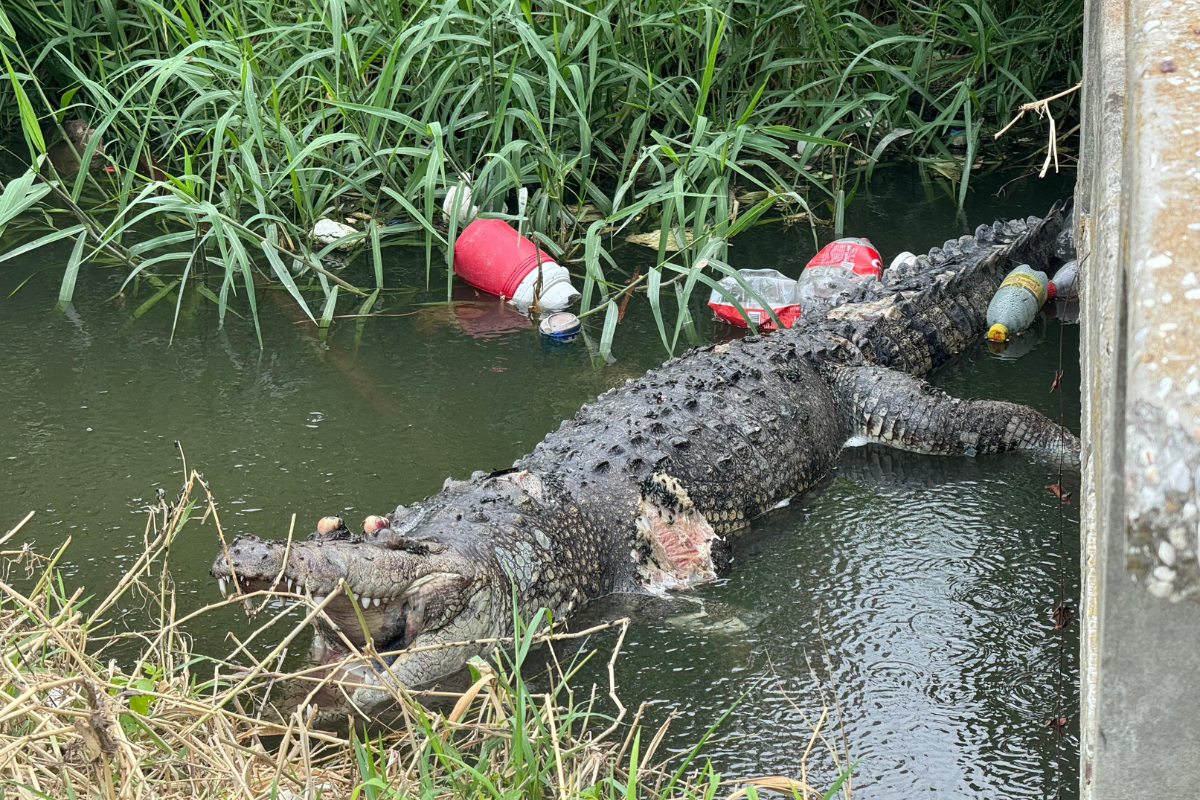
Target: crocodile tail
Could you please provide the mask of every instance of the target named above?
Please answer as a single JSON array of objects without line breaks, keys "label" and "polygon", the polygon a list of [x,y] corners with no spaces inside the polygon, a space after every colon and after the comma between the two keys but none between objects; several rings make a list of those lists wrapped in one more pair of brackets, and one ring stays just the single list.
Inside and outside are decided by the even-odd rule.
[{"label": "crocodile tail", "polygon": [[939,455],[971,455],[1019,450],[1056,454],[1064,452],[1072,460],[1078,460],[1079,440],[1066,429],[1029,407],[1007,402],[988,400],[965,400],[949,396],[920,379],[899,371],[872,367],[841,367],[835,376],[834,389],[840,409],[851,416],[851,444],[878,443],[914,452]]}]

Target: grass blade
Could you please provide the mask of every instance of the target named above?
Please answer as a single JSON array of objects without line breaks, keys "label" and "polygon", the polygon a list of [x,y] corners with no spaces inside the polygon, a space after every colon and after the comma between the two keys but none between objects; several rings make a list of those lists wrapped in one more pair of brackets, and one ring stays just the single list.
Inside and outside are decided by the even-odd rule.
[{"label": "grass blade", "polygon": [[81,231],[68,262],[61,285],[56,308],[61,309],[71,302],[73,297],[79,268],[81,264],[84,245],[88,236],[87,231]]}]

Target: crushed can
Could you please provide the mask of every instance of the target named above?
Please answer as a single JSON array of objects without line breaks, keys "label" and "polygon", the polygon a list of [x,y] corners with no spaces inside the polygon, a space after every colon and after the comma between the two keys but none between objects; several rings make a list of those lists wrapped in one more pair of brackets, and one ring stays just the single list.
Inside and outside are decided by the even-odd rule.
[{"label": "crushed can", "polygon": [[579,334],[581,327],[578,317],[572,313],[563,311],[553,313],[543,317],[539,324],[539,330],[543,336],[558,341],[571,341]]}]

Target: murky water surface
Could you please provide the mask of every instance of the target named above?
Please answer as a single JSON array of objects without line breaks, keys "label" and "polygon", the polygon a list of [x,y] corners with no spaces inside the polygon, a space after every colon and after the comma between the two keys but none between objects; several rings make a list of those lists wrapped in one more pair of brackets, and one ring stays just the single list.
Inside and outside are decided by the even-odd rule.
[{"label": "murky water surface", "polygon": [[[353,521],[437,491],[445,478],[508,465],[586,401],[665,357],[645,301],[634,301],[618,331],[614,365],[596,367],[584,342],[554,350],[491,300],[450,309],[420,304],[444,299],[444,273],[434,267],[434,291],[426,291],[423,251],[389,250],[388,287],[382,319],[340,321],[323,343],[264,294],[261,350],[251,324],[233,316],[218,330],[215,307],[193,290],[143,309],[158,289],[144,281],[118,295],[123,271],[85,268],[73,307],[52,311],[67,250],[48,250],[0,265],[1,296],[0,321],[0,529],[36,510],[22,534],[45,552],[71,536],[65,565],[70,581],[104,593],[140,552],[147,504],[160,486],[174,494],[183,475],[175,441],[214,486],[229,532],[285,537],[293,513],[303,534],[324,514],[340,513]],[[1060,692],[1067,709],[1075,702],[1076,640],[1072,632],[1061,650],[1049,616],[1060,594],[1077,597],[1077,506],[1060,506],[1044,487],[1058,481],[1056,466],[1018,458],[933,459],[870,448],[848,451],[835,477],[821,490],[760,522],[736,546],[735,569],[726,581],[685,599],[616,598],[595,603],[589,619],[635,615],[615,672],[620,693],[629,706],[653,699],[645,714],[654,725],[676,714],[663,752],[691,745],[730,705],[738,704],[705,751],[727,773],[800,775],[800,762],[825,705],[824,737],[857,761],[853,794],[866,798],[1051,796],[1060,780],[1064,797],[1075,796],[1075,734],[1061,740],[1043,725],[1055,713],[1060,657],[1069,676]],[[860,193],[847,213],[846,234],[869,235],[887,259],[903,248],[918,252],[996,218],[1041,213],[1070,188],[1066,179],[1017,182],[1002,199],[991,195],[1011,174],[978,181],[963,220],[948,195],[907,168],[893,168]],[[938,378],[954,395],[1011,399],[1059,416],[1060,396],[1049,391],[1062,349],[1067,424],[1078,428],[1078,329],[1045,325],[1036,348],[1017,360],[975,351]],[[774,267],[794,277],[815,250],[807,227],[770,226],[739,239],[731,253],[736,267]],[[171,551],[184,612],[218,596],[207,571],[215,552],[215,533],[197,527]],[[245,633],[248,623],[232,610],[190,626],[198,651],[227,653],[226,632]],[[824,741],[812,747],[810,779],[827,779],[832,768]],[[586,666],[580,681],[607,682],[599,662]],[[720,335],[698,304],[699,337]],[[650,255],[630,247],[620,257],[629,268]],[[606,660],[612,637],[590,642]],[[1074,492],[1079,478],[1071,471],[1063,481]],[[181,314],[171,341],[175,301]]]}]

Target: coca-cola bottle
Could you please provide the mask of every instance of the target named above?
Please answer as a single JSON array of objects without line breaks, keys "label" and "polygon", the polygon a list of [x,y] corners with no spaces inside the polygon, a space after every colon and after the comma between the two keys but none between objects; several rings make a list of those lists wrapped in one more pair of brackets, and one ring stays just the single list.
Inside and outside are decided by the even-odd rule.
[{"label": "coca-cola bottle", "polygon": [[867,238],[841,238],[826,245],[808,262],[797,283],[796,294],[803,317],[822,316],[836,306],[859,299],[871,281],[879,279],[883,270],[881,256]]}]

